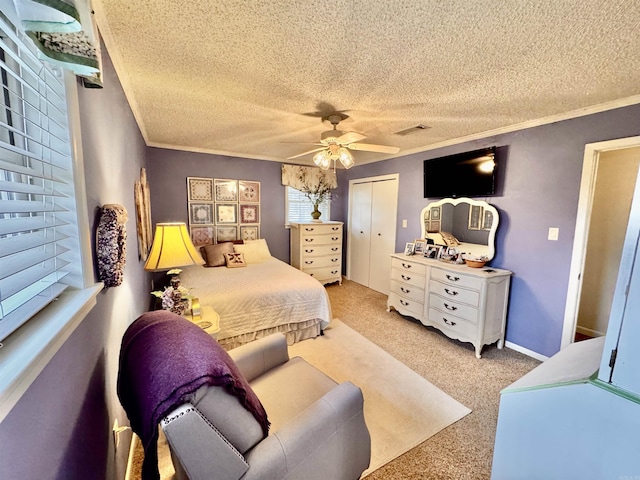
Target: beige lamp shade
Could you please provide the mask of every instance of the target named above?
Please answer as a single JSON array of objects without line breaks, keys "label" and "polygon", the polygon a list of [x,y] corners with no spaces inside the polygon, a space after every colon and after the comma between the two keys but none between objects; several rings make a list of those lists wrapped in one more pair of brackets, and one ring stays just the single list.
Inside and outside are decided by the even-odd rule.
[{"label": "beige lamp shade", "polygon": [[187,230],[185,223],[159,223],[156,226],[153,242],[150,253],[145,264],[144,269],[150,271],[161,271],[184,266],[195,265],[201,265],[205,263],[198,250],[194,247]]}]

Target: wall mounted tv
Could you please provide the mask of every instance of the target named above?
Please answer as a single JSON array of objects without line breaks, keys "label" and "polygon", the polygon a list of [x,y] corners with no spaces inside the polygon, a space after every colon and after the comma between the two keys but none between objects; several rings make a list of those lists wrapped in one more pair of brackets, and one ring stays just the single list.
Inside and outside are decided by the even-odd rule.
[{"label": "wall mounted tv", "polygon": [[495,195],[496,164],[496,146],[488,148],[441,157],[424,161],[424,198],[463,197],[479,197]]}]

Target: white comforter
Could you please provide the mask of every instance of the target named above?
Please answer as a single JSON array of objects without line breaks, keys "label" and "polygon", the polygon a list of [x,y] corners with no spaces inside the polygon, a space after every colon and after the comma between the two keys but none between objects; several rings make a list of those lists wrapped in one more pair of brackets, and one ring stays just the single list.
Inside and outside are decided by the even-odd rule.
[{"label": "white comforter", "polygon": [[314,278],[275,258],[271,257],[261,262],[238,268],[193,266],[184,268],[181,274],[182,285],[190,289],[190,293],[199,299],[201,306],[210,305],[220,316],[220,331],[217,336],[218,340],[288,324],[320,319],[322,328],[326,327],[331,319],[331,308],[327,293],[323,285]]}]

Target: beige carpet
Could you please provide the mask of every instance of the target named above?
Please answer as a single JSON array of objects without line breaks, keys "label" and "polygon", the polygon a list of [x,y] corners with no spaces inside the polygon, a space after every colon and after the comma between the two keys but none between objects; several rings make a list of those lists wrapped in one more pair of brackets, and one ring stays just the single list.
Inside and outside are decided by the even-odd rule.
[{"label": "beige carpet", "polygon": [[396,359],[339,320],[333,320],[323,336],[297,343],[289,347],[290,356],[300,356],[338,382],[350,381],[362,388],[364,399],[365,419],[372,438],[372,456],[370,466],[364,475],[373,471],[414,447],[472,411],[440,390]]}]

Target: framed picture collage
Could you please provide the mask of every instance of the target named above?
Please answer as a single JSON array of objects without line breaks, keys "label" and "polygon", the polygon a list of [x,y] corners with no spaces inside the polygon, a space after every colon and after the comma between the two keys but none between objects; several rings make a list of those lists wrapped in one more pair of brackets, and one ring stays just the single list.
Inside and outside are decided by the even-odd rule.
[{"label": "framed picture collage", "polygon": [[200,177],[187,177],[188,209],[190,234],[195,247],[228,241],[240,240],[250,240],[260,238],[260,182],[256,181],[228,179],[220,179]]}]

